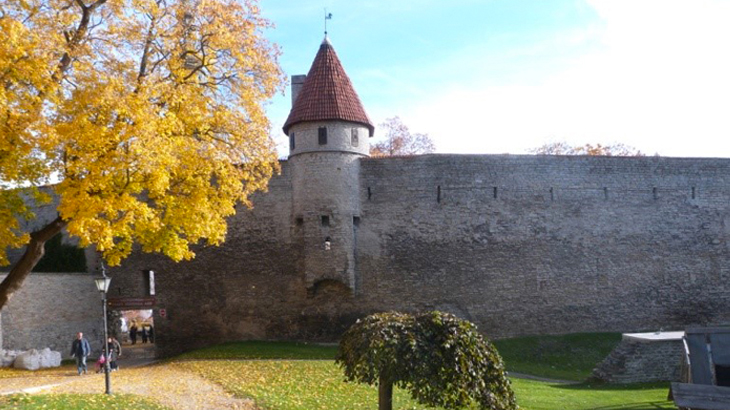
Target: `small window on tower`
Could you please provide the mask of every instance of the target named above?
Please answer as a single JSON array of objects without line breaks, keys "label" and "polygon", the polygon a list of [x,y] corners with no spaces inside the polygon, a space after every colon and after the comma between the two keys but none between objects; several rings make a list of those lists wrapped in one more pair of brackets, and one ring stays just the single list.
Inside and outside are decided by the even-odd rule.
[{"label": "small window on tower", "polygon": [[318,130],[318,137],[319,145],[326,145],[327,143],[327,128],[325,127],[320,127]]},{"label": "small window on tower", "polygon": [[321,218],[321,225],[324,227],[329,227],[330,225],[330,221],[329,216],[325,215],[322,215]]},{"label": "small window on tower", "polygon": [[290,136],[290,150],[294,150],[295,148],[295,133],[292,132]]},{"label": "small window on tower", "polygon": [[351,131],[351,144],[353,147],[357,147],[359,144],[358,129],[356,128],[352,128]]}]

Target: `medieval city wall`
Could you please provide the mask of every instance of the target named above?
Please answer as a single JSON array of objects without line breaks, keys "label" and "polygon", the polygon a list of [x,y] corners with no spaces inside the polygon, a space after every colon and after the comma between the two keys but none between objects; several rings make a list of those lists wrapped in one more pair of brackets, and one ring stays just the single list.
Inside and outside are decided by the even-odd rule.
[{"label": "medieval city wall", "polygon": [[730,320],[728,253],[730,161],[714,159],[545,156],[485,156],[429,155],[415,157],[364,159],[361,165],[362,216],[358,242],[358,268],[361,291],[374,308],[447,309],[477,323],[482,330],[497,337],[531,334],[588,331],[620,331],[682,327],[687,324]]},{"label": "medieval city wall", "polygon": [[[331,253],[337,256],[337,246],[354,246],[355,286],[329,279],[311,284],[305,278],[304,237],[316,236],[309,227],[304,236],[292,206],[291,167],[283,161],[282,174],[271,181],[269,192],[255,195],[253,210],[242,210],[230,220],[228,237],[223,247],[198,248],[196,260],[175,264],[160,256],[136,254],[111,273],[123,296],[141,296],[143,269],[156,270],[158,308],[166,308],[167,318],[155,318],[157,341],[164,354],[233,339],[284,339],[333,340],[358,317],[377,311],[393,309],[410,311],[436,309],[450,311],[475,322],[489,337],[589,331],[630,331],[681,328],[688,324],[730,321],[728,244],[730,189],[730,159],[572,157],[488,155],[427,155],[413,157],[360,159],[360,220],[352,225],[354,241],[346,244],[332,243]],[[310,196],[320,188],[312,183]]]},{"label": "medieval city wall", "polygon": [[303,258],[301,250],[290,240],[297,226],[292,215],[292,194],[288,164],[283,162],[281,175],[270,180],[268,192],[255,194],[253,198],[254,208],[249,210],[239,204],[236,216],[230,218],[226,242],[220,247],[196,247],[196,259],[187,262],[175,263],[163,256],[136,252],[119,267],[111,269],[112,283],[120,288],[121,296],[136,297],[145,296],[144,271],[154,269],[157,307],[166,310],[165,318],[160,317],[158,308],[154,312],[156,344],[162,355],[229,340],[276,338],[278,334],[286,336],[289,326],[294,333],[299,333],[293,320],[296,301],[307,299],[303,271],[297,269],[297,262]]},{"label": "medieval city wall", "polygon": [[[102,344],[103,334],[101,298],[93,280],[93,276],[87,273],[32,273],[26,279],[22,286],[11,298],[8,304],[2,309],[3,348],[9,350],[22,350],[48,348],[60,351],[65,358],[70,350],[71,343],[79,331],[83,332],[97,354]],[[7,274],[0,274],[1,281]]]}]

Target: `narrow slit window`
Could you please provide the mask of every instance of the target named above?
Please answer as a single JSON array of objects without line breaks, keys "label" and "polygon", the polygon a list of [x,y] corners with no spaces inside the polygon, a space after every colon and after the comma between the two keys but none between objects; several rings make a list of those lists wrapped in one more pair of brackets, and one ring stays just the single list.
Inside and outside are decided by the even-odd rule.
[{"label": "narrow slit window", "polygon": [[330,220],[329,216],[325,215],[322,215],[321,218],[321,223],[322,227],[329,227],[330,225]]},{"label": "narrow slit window", "polygon": [[360,225],[360,217],[358,216],[353,216],[353,225],[356,227]]},{"label": "narrow slit window", "polygon": [[295,148],[295,133],[291,133],[290,138],[290,150],[294,150]]},{"label": "narrow slit window", "polygon": [[300,226],[303,225],[304,219],[303,221],[303,217],[298,217],[295,219],[296,225]]},{"label": "narrow slit window", "polygon": [[354,147],[358,147],[359,143],[358,129],[356,128],[352,128],[351,131],[351,145]]},{"label": "narrow slit window", "polygon": [[145,270],[146,281],[145,281],[147,293],[148,295],[153,296],[156,294],[155,285],[155,272],[152,270],[147,270],[146,272]]},{"label": "narrow slit window", "polygon": [[326,145],[327,143],[327,128],[325,127],[320,127],[318,130],[318,139],[319,145]]}]

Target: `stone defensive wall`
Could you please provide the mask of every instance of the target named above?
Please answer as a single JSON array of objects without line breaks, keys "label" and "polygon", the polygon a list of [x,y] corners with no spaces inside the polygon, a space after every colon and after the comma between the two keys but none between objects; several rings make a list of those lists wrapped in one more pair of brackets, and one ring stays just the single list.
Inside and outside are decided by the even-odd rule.
[{"label": "stone defensive wall", "polygon": [[431,155],[406,158],[367,159],[362,161],[363,214],[360,227],[362,239],[358,251],[361,292],[386,309],[404,305],[414,309],[451,308],[495,336],[586,331],[620,331],[680,327],[692,323],[728,320],[730,309],[728,233],[730,229],[730,161],[724,159],[580,157],[572,156],[477,156]]},{"label": "stone defensive wall", "polygon": [[[0,318],[0,348],[8,350],[23,350],[49,348],[61,352],[63,358],[68,358],[71,345],[77,332],[81,331],[89,341],[95,354],[99,353],[102,345],[103,335],[101,296],[97,290],[91,275],[87,273],[34,273],[29,275],[21,288],[11,298],[7,306],[3,308]],[[0,280],[4,279],[7,273],[0,273]]]},{"label": "stone defensive wall", "polygon": [[[336,340],[339,334],[357,318],[376,311],[437,309],[453,312],[476,323],[487,336],[497,338],[520,335],[596,331],[633,331],[681,328],[691,324],[723,323],[730,320],[730,284],[728,237],[730,226],[730,160],[650,157],[622,158],[608,157],[479,155],[429,155],[409,157],[360,159],[359,215],[324,207],[299,215],[293,206],[291,164],[282,162],[282,174],[271,181],[269,192],[255,195],[253,210],[242,209],[231,219],[226,243],[221,248],[198,248],[196,260],[177,264],[156,255],[136,254],[111,273],[121,296],[144,296],[144,271],[155,270],[157,308],[165,308],[165,319],[155,311],[156,337],[163,354],[222,341],[253,338],[272,339]],[[315,282],[305,279],[309,258],[318,254],[318,265],[329,254],[338,256],[338,246],[354,247],[354,261],[333,257],[340,271],[354,270],[354,281],[326,278]],[[344,221],[352,225],[352,238],[341,242],[333,235],[329,252],[312,241],[319,232],[322,238]],[[310,197],[317,195],[319,174],[308,187]],[[320,216],[329,216],[329,226],[320,226]]]}]

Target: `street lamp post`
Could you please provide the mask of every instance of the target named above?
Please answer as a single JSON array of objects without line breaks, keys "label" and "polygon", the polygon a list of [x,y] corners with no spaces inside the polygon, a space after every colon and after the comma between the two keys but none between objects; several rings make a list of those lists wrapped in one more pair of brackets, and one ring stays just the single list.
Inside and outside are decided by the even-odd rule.
[{"label": "street lamp post", "polygon": [[103,264],[101,266],[103,276],[95,279],[95,283],[97,288],[101,294],[103,310],[103,317],[104,337],[103,341],[105,362],[104,367],[105,376],[106,394],[111,394],[110,371],[110,361],[108,339],[107,308],[107,300],[106,296],[112,278],[106,276],[105,268]]}]

